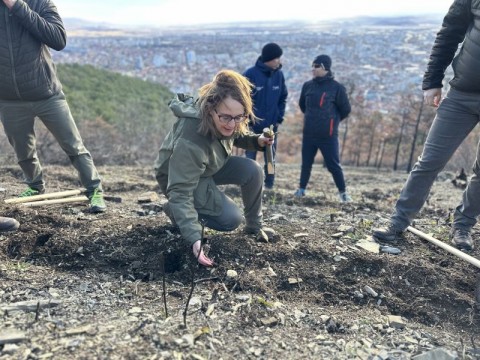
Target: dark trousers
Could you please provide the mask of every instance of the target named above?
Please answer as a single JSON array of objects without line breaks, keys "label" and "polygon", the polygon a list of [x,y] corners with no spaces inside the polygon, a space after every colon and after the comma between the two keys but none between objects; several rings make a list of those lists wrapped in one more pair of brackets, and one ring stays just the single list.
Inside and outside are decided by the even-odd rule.
[{"label": "dark trousers", "polygon": [[340,162],[339,155],[339,144],[337,136],[332,138],[322,139],[304,138],[302,144],[302,161],[300,181],[300,188],[306,188],[310,178],[313,163],[318,150],[320,151],[324,159],[324,162],[327,169],[332,175],[339,192],[344,192],[346,188],[343,172]]},{"label": "dark trousers", "polygon": [[[444,167],[467,136],[480,121],[480,96],[475,93],[464,93],[451,88],[439,106],[425,143],[422,154],[412,169],[397,201],[394,213],[391,218],[393,226],[402,230],[407,228],[426,202],[432,186],[438,174]],[[456,209],[454,216],[454,228],[469,230],[475,225],[480,214],[480,141],[476,153],[476,158],[473,168],[473,174],[463,194],[462,200]]]},{"label": "dark trousers", "polygon": [[[266,156],[267,156],[266,152],[263,152],[264,162],[264,181],[265,187],[266,187],[270,188],[274,186],[275,176],[274,174],[268,174],[268,165]],[[246,151],[244,155],[248,158],[256,161],[257,155],[257,151]],[[274,169],[275,167],[276,150],[277,144],[277,138],[276,138],[272,146],[273,162]]]},{"label": "dark trousers", "polygon": [[243,203],[243,214],[235,202],[222,192],[222,213],[218,216],[214,216],[203,214],[201,209],[197,209],[200,222],[201,221],[209,228],[221,231],[232,231],[238,227],[245,216],[246,227],[250,229],[260,229],[262,225],[262,197],[263,191],[262,187],[263,177],[262,171],[259,165],[255,162],[245,158],[236,156],[231,156],[226,163],[213,177],[216,185],[225,185],[232,184],[240,186]]}]

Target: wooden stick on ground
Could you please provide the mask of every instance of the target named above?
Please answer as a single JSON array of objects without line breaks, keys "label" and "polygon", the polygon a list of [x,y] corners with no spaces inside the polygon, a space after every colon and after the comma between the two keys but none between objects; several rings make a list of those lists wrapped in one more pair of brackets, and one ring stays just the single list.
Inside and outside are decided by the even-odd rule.
[{"label": "wooden stick on ground", "polygon": [[435,238],[416,229],[411,226],[408,226],[407,230],[436,245],[442,248],[448,252],[459,257],[473,265],[480,268],[480,260],[477,259],[465,253],[460,250],[449,245]]},{"label": "wooden stick on ground", "polygon": [[87,196],[83,195],[82,196],[72,197],[59,199],[55,199],[38,201],[24,203],[20,204],[23,206],[34,207],[46,205],[65,203],[82,202],[88,201],[89,200]]},{"label": "wooden stick on ground", "polygon": [[69,196],[79,195],[83,193],[83,191],[81,190],[68,190],[66,191],[56,192],[45,194],[31,196],[27,197],[13,198],[4,200],[5,203],[14,204],[29,202],[34,202],[34,201],[50,199],[61,198]]}]

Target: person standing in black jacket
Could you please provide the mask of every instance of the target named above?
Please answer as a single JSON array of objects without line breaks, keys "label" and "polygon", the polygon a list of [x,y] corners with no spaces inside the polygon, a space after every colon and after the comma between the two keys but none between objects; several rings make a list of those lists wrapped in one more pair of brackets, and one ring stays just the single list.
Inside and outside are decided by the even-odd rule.
[{"label": "person standing in black jacket", "polygon": [[[435,179],[464,140],[480,121],[480,0],[455,0],[443,20],[441,28],[437,34],[423,80],[424,103],[438,108],[423,149],[422,155],[414,166],[403,188],[387,227],[374,229],[372,235],[379,240],[392,241],[400,237],[424,205]],[[472,250],[474,246],[471,230],[480,214],[480,144],[479,142],[473,169],[473,173],[463,194],[462,200],[456,208],[450,236],[457,248],[467,251]],[[442,82],[448,65],[453,67],[454,77],[449,83],[451,88],[442,100]],[[459,44],[462,44],[460,51],[456,54]]]},{"label": "person standing in black jacket", "polygon": [[44,193],[45,187],[42,169],[37,155],[34,125],[36,116],[40,119],[58,142],[79,174],[80,180],[90,200],[90,208],[92,212],[102,212],[106,210],[100,177],[95,167],[90,153],[85,147],[69,108],[53,63],[49,48],[61,51],[66,45],[66,32],[61,18],[53,2],[49,0],[1,0],[0,5],[0,77],[0,118],[9,141],[14,149],[28,187],[20,196],[30,196]]},{"label": "person standing in black jacket", "polygon": [[302,160],[300,182],[300,186],[295,193],[296,198],[305,196],[305,190],[309,181],[314,160],[318,150],[322,153],[327,170],[332,174],[341,202],[348,202],[353,201],[347,191],[343,171],[340,163],[339,152],[338,129],[339,123],[348,116],[351,111],[351,106],[344,86],[335,80],[331,70],[332,60],[328,55],[318,55],[312,63],[312,70],[313,78],[303,84],[299,101],[299,106],[304,115],[304,121],[302,147]]}]

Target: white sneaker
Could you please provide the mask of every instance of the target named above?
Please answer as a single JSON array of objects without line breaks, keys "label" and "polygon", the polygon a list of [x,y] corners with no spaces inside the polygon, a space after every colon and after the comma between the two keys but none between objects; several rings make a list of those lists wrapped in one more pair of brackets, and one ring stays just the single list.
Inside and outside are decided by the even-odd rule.
[{"label": "white sneaker", "polygon": [[346,192],[339,193],[339,197],[341,202],[352,202],[353,200],[349,194],[345,191]]}]

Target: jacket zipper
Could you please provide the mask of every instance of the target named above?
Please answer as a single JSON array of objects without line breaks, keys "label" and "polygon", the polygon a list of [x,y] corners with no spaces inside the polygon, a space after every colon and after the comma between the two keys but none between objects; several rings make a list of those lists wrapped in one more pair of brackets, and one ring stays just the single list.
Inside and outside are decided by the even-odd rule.
[{"label": "jacket zipper", "polygon": [[7,41],[9,49],[10,58],[12,70],[12,78],[16,95],[21,99],[22,98],[19,91],[17,84],[15,72],[15,66],[13,53],[12,36],[10,24],[10,18],[9,20],[10,14],[8,9],[7,7],[4,13],[5,15],[5,20],[7,36]]}]

